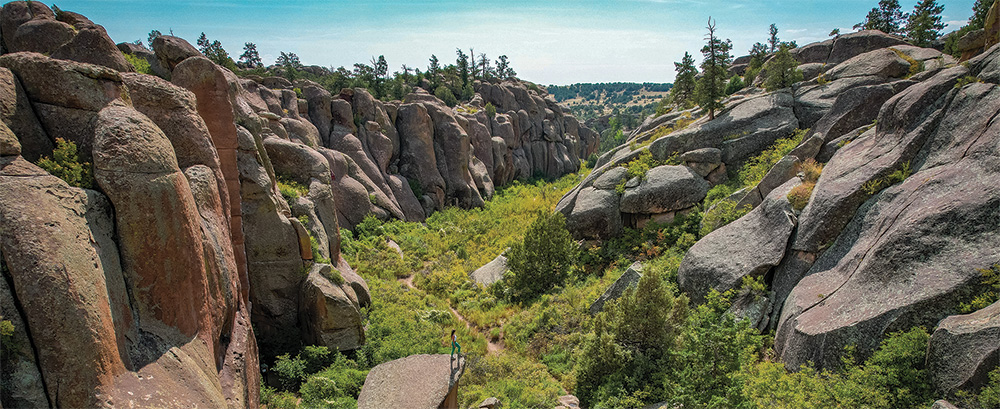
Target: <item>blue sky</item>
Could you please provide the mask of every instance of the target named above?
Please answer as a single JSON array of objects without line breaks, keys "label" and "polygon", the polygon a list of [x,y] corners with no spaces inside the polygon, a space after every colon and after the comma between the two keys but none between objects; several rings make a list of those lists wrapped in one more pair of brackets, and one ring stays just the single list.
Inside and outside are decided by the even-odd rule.
[{"label": "blue sky", "polygon": [[[778,24],[781,40],[796,40],[800,45],[825,39],[834,27],[845,33],[877,4],[877,0],[738,0],[720,1],[698,0],[664,0],[434,1],[274,0],[166,1],[144,0],[60,0],[56,5],[65,10],[80,12],[105,27],[115,42],[145,40],[151,29],[172,33],[194,43],[202,31],[212,40],[219,40],[234,58],[240,55],[245,42],[255,42],[265,63],[272,63],[280,51],[295,52],[304,64],[339,67],[369,61],[372,56],[385,55],[392,71],[404,64],[424,69],[431,54],[444,61],[454,61],[456,47],[487,54],[492,59],[505,53],[521,78],[544,84],[566,84],[578,82],[671,82],[674,77],[673,64],[688,50],[699,59],[708,16],[715,18],[720,37],[733,39],[735,56],[745,54],[754,42],[765,40],[770,23]],[[944,21],[952,23],[946,31],[960,27],[969,18],[974,0],[937,1],[945,6]],[[904,11],[911,10],[916,0],[901,0]]]}]

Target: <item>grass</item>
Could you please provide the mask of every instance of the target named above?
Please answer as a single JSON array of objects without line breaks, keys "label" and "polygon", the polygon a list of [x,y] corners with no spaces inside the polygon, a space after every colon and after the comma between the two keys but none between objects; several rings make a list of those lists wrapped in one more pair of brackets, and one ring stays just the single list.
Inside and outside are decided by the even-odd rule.
[{"label": "grass", "polygon": [[801,212],[807,204],[823,169],[823,165],[817,162],[813,159],[808,159],[798,167],[803,175],[803,182],[799,185],[793,188],[786,196],[794,209]]},{"label": "grass", "polygon": [[286,201],[287,202],[294,202],[298,197],[307,196],[309,191],[309,189],[303,185],[288,178],[279,175],[277,179],[277,184],[279,191]]},{"label": "grass", "polygon": [[888,48],[891,50],[898,56],[909,63],[910,65],[908,74],[903,79],[907,79],[921,72],[925,69],[923,61],[918,61],[907,55],[901,51],[895,48]]},{"label": "grass", "polygon": [[912,171],[910,168],[910,162],[906,160],[900,167],[900,169],[895,170],[886,177],[874,179],[863,184],[862,188],[869,196],[874,195],[884,189],[895,184],[900,183],[912,175]]}]

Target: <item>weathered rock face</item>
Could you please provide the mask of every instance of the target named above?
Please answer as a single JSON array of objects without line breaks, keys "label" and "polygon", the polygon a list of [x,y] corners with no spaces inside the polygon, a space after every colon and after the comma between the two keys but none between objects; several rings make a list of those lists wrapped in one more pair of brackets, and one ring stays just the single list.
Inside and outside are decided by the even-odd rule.
[{"label": "weathered rock face", "polygon": [[502,279],[504,274],[507,270],[507,259],[504,254],[500,254],[495,259],[471,273],[470,274],[470,278],[477,282],[486,286],[490,285]]},{"label": "weathered rock face", "polygon": [[[837,236],[831,247],[822,253],[785,302],[778,328],[776,344],[784,360],[794,366],[811,360],[821,365],[835,362],[836,351],[851,342],[863,352],[873,350],[882,334],[919,325],[931,326],[951,313],[962,296],[974,288],[980,261],[997,259],[997,207],[1000,197],[987,181],[996,177],[997,146],[993,137],[997,132],[990,120],[1000,109],[1000,90],[995,84],[981,83],[954,90],[954,80],[968,71],[961,66],[940,73],[892,98],[881,110],[877,132],[870,138],[891,141],[890,147],[856,140],[835,155],[830,165],[857,158],[871,158],[854,167],[867,174],[882,175],[908,161],[913,175],[866,200],[855,212],[850,205],[840,211],[850,221]],[[817,242],[815,233],[798,236],[793,247],[812,250],[803,244]],[[980,72],[987,58],[970,63],[971,75]],[[806,228],[807,215],[803,212],[801,232],[818,231]],[[817,184],[815,196],[827,189]],[[868,176],[868,180],[885,180],[883,176]],[[809,204],[820,204],[818,195]]]},{"label": "weathered rock face", "polygon": [[303,336],[306,343],[328,346],[337,350],[353,350],[365,343],[358,297],[349,283],[337,284],[329,279],[334,275],[333,267],[325,264],[314,264],[303,284],[300,299],[300,317],[305,323],[303,327]]}]

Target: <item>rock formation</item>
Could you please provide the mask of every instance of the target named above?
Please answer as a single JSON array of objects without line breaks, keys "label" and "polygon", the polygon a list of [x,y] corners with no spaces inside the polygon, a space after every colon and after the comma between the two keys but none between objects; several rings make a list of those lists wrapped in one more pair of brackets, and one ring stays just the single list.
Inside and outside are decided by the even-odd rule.
[{"label": "rock formation", "polygon": [[[457,110],[419,89],[402,101],[382,102],[363,89],[344,89],[333,95],[317,83],[272,77],[245,79],[212,62],[182,38],[161,35],[152,42],[153,52],[137,44],[114,44],[101,26],[76,13],[51,9],[38,1],[16,1],[0,8],[0,309],[0,316],[15,327],[11,347],[2,349],[0,403],[7,407],[258,407],[259,354],[267,358],[311,344],[338,350],[354,350],[366,341],[360,311],[372,303],[367,284],[340,256],[340,227],[352,228],[368,214],[417,222],[446,206],[481,207],[499,186],[535,175],[554,177],[578,170],[580,159],[596,151],[597,138],[542,91],[519,81],[475,84],[481,95]],[[72,186],[34,164],[53,155],[57,139],[73,142],[86,171],[92,163],[94,184],[86,189]],[[155,75],[137,73],[124,54],[147,61]],[[304,193],[285,198],[278,183],[300,184]],[[487,117],[484,104],[491,103],[502,113]]]},{"label": "rock formation", "polygon": [[[979,270],[999,261],[1000,193],[996,188],[998,162],[997,125],[993,119],[1000,113],[1000,47],[994,47],[963,64],[935,50],[909,46],[902,39],[871,31],[864,31],[795,49],[792,55],[818,73],[788,88],[768,93],[750,88],[729,98],[715,120],[709,121],[694,110],[651,118],[630,135],[630,141],[601,157],[593,173],[562,199],[557,209],[567,215],[568,226],[577,238],[606,239],[621,233],[622,226],[641,227],[643,221],[699,204],[707,186],[720,182],[709,177],[714,166],[733,170],[794,129],[811,129],[793,151],[775,165],[760,183],[736,193],[734,201],[754,207],[750,213],[702,238],[686,253],[678,272],[681,288],[697,301],[709,292],[736,289],[744,277],[760,277],[770,289],[760,305],[737,300],[737,315],[749,317],[759,329],[776,329],[775,348],[790,369],[810,361],[819,367],[837,366],[845,346],[854,344],[862,357],[874,351],[886,334],[920,325],[934,330],[927,359],[937,388],[946,392],[974,389],[986,383],[986,373],[998,366],[997,304],[969,315],[956,315],[959,303],[980,291]],[[794,211],[785,195],[802,182],[796,175],[798,164],[810,158],[827,163],[804,210]],[[664,164],[629,182],[623,165],[646,154]],[[680,177],[662,170],[683,167],[691,176]],[[655,200],[635,200],[644,185]]]}]

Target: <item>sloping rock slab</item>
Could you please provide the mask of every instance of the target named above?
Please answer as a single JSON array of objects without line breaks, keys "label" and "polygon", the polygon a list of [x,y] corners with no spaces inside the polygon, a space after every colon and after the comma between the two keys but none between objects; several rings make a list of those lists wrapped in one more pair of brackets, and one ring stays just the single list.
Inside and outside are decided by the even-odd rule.
[{"label": "sloping rock slab", "polygon": [[381,364],[373,368],[367,376],[358,399],[358,409],[408,408],[413,409],[437,409],[448,395],[451,389],[456,386],[465,368],[465,359],[442,354],[436,355],[422,355],[410,356]]},{"label": "sloping rock slab", "polygon": [[708,182],[690,168],[683,166],[664,165],[649,170],[644,179],[637,187],[627,189],[622,197],[620,208],[623,213],[646,214],[655,214],[684,209],[688,208],[700,202],[706,195],[709,188]]},{"label": "sloping rock slab", "polygon": [[796,179],[788,182],[773,191],[762,204],[743,217],[714,231],[697,242],[684,257],[678,271],[679,286],[694,300],[701,301],[713,289],[723,292],[738,287],[743,277],[763,275],[782,260],[790,237],[795,225],[795,216],[785,194],[800,182]]}]

